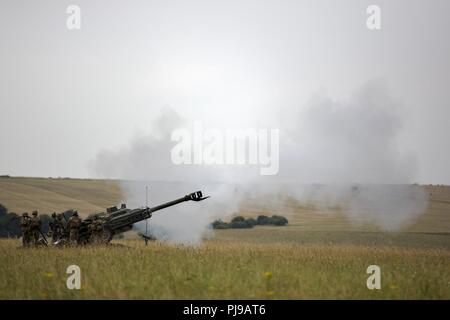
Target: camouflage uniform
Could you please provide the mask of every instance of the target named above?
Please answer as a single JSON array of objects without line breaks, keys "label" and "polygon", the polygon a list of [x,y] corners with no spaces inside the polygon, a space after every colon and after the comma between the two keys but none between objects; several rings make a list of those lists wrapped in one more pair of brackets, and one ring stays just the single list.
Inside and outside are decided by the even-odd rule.
[{"label": "camouflage uniform", "polygon": [[33,211],[31,220],[30,221],[30,226],[31,238],[33,242],[34,245],[37,245],[38,243],[41,231],[41,221],[39,217],[38,218],[38,213],[37,211]]},{"label": "camouflage uniform", "polygon": [[103,242],[103,223],[101,219],[97,216],[96,216],[93,221],[89,226],[90,232],[91,232],[90,237],[90,239],[91,243],[95,243],[99,244]]},{"label": "camouflage uniform", "polygon": [[26,212],[22,214],[21,228],[22,232],[22,243],[24,247],[28,246],[30,243],[31,238],[30,235],[30,224],[31,222],[30,217],[29,217],[27,212]]},{"label": "camouflage uniform", "polygon": [[81,220],[78,216],[78,212],[75,211],[75,212],[69,220],[68,222],[69,234],[69,239],[71,244],[77,244],[79,241],[79,236],[78,236],[80,225],[81,227]]},{"label": "camouflage uniform", "polygon": [[62,214],[58,214],[55,221],[56,227],[55,226],[56,232],[56,236],[58,240],[62,238],[63,236],[64,230],[65,228]]},{"label": "camouflage uniform", "polygon": [[58,241],[62,237],[63,233],[64,225],[62,219],[62,214],[56,215],[56,213],[52,213],[52,220],[49,224],[50,229],[52,237],[52,242],[54,243]]},{"label": "camouflage uniform", "polygon": [[56,232],[56,213],[54,212],[51,217],[52,217],[52,220],[50,220],[49,225],[49,230],[52,237],[52,241],[53,243],[57,241]]}]

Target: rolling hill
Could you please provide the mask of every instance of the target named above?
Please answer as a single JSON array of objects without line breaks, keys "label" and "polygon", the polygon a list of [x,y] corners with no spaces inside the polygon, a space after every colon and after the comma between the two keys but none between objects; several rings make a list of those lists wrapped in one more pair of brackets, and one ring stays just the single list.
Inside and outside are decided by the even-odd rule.
[{"label": "rolling hill", "polygon": [[42,213],[61,212],[72,208],[77,210],[83,215],[91,213],[104,211],[105,208],[119,203],[123,199],[121,190],[117,181],[109,180],[76,179],[64,178],[39,178],[17,177],[4,177],[0,179],[0,203],[6,206],[11,212],[15,212],[19,214],[28,211],[37,210]]},{"label": "rolling hill", "polygon": [[[79,179],[65,178],[46,178],[14,177],[2,176],[0,180],[0,203],[6,206],[10,212],[21,213],[27,211],[37,210],[42,213],[61,212],[72,208],[77,210],[84,216],[91,213],[104,211],[105,208],[126,201],[125,193],[122,189],[118,180]],[[352,220],[338,211],[324,211],[309,205],[298,203],[294,201],[273,202],[262,199],[250,198],[241,205],[240,211],[235,214],[250,216],[256,216],[260,214],[280,214],[288,217],[291,225],[303,231],[314,231],[318,230],[341,231],[351,230],[355,231],[378,231],[373,226],[362,224]],[[416,232],[450,233],[450,186],[432,186],[423,186],[429,195],[427,211],[403,231]],[[164,187],[170,188],[170,183]]]}]

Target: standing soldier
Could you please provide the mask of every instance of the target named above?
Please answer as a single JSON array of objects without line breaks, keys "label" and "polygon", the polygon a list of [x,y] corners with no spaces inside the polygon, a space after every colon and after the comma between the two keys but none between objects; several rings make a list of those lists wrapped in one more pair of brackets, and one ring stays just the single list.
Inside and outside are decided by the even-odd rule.
[{"label": "standing soldier", "polygon": [[52,219],[49,223],[49,227],[52,238],[52,243],[54,243],[58,240],[57,231],[56,217],[56,213],[54,212],[51,217],[52,217]]},{"label": "standing soldier", "polygon": [[32,217],[30,221],[30,227],[31,237],[34,245],[38,245],[38,241],[40,236],[41,230],[41,221],[39,217],[38,218],[38,213],[36,210],[32,212]]},{"label": "standing soldier", "polygon": [[78,237],[79,229],[81,225],[81,220],[78,216],[78,212],[76,210],[71,217],[68,222],[70,244],[74,245],[78,243],[79,241]]},{"label": "standing soldier", "polygon": [[56,223],[57,241],[63,237],[65,227],[64,224],[63,217],[63,213],[62,215],[61,213],[57,215],[55,223]]},{"label": "standing soldier", "polygon": [[58,214],[54,213],[52,215],[52,219],[49,224],[50,229],[52,238],[52,243],[54,244],[61,239],[63,235],[64,225],[62,219],[62,214]]},{"label": "standing soldier", "polygon": [[26,212],[22,214],[21,228],[22,232],[22,242],[24,248],[30,244],[30,218],[27,212]]},{"label": "standing soldier", "polygon": [[103,241],[103,223],[101,219],[97,216],[95,216],[93,222],[89,225],[90,233],[91,231],[90,237],[91,243],[101,244]]}]

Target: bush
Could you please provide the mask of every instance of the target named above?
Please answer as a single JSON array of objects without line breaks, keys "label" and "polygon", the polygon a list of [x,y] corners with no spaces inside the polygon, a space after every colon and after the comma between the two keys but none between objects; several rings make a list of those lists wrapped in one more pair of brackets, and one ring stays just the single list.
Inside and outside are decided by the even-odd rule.
[{"label": "bush", "polygon": [[245,219],[243,216],[237,216],[232,219],[230,224],[229,225],[230,228],[242,229],[243,228],[251,228],[256,224],[256,220],[252,218]]},{"label": "bush", "polygon": [[245,218],[242,216],[238,216],[234,217],[231,221],[231,223],[245,222]]},{"label": "bush", "polygon": [[236,229],[250,228],[253,226],[251,226],[245,221],[234,221],[236,222],[231,222],[230,225],[231,228]]},{"label": "bush", "polygon": [[0,204],[0,217],[2,217],[6,215],[8,211],[7,209],[4,205]]},{"label": "bush", "polygon": [[264,215],[261,215],[257,217],[257,221],[256,219],[258,225],[267,225],[271,224],[270,218]]},{"label": "bush", "polygon": [[230,227],[229,224],[224,222],[220,219],[219,220],[215,220],[211,225],[213,229],[228,229]]},{"label": "bush", "polygon": [[0,237],[17,237],[21,236],[20,219],[15,213],[8,213],[0,217]]},{"label": "bush", "polygon": [[257,221],[253,218],[247,218],[246,221],[246,223],[252,227],[256,225],[257,225]]},{"label": "bush", "polygon": [[233,218],[230,223],[223,222],[221,219],[215,220],[211,225],[213,229],[227,229],[231,228],[235,229],[252,228],[256,225],[268,225],[283,226],[288,224],[288,220],[284,216],[274,215],[271,217],[259,215],[256,220],[253,218],[248,218],[246,219],[242,216],[238,216]]},{"label": "bush", "polygon": [[288,220],[285,217],[277,215],[273,215],[270,219],[272,224],[276,226],[283,226],[287,224],[288,224]]}]

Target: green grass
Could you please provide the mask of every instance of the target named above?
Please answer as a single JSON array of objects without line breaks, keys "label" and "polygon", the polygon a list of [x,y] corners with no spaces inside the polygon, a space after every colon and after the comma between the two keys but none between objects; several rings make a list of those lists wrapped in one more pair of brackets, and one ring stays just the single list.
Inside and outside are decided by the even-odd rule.
[{"label": "green grass", "polygon": [[[132,240],[120,241],[107,247],[20,249],[18,240],[0,240],[0,299],[250,299],[450,299],[450,253],[447,249],[435,248],[414,248],[391,246],[374,246],[347,244],[337,244],[261,243],[241,241],[225,241],[220,239],[207,241],[198,247],[175,246],[153,241],[147,248],[142,241]],[[82,274],[82,290],[68,290],[66,286],[66,267],[72,264],[80,266]],[[366,268],[373,264],[380,265],[382,276],[382,290],[368,290],[366,286]]]},{"label": "green grass", "polygon": [[440,248],[450,250],[450,233],[401,232],[390,233],[382,232],[365,231],[319,230],[309,230],[297,225],[289,225],[282,227],[258,227],[251,229],[237,229],[215,230],[215,238],[224,241],[230,242],[271,243],[275,242],[280,243],[307,245],[347,245],[378,246],[394,246],[414,249],[415,248]]}]

